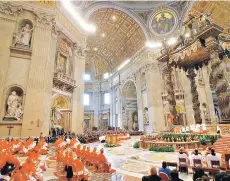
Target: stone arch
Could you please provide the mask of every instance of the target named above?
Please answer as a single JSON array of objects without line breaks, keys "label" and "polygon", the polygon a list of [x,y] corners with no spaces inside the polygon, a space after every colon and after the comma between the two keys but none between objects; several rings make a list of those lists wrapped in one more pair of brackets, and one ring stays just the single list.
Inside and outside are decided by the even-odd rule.
[{"label": "stone arch", "polygon": [[121,94],[122,100],[121,98],[122,116],[122,125],[124,129],[140,130],[139,129],[140,120],[138,118],[138,110],[137,95],[137,91],[135,82],[131,79],[127,79],[123,84],[121,88]]},{"label": "stone arch", "polygon": [[126,14],[132,18],[140,27],[145,35],[146,41],[150,40],[151,38],[150,34],[149,34],[147,26],[143,23],[144,21],[133,12],[129,11],[129,10],[117,5],[111,4],[113,3],[105,2],[107,3],[104,2],[100,3],[94,4],[88,7],[86,11],[85,18],[88,19],[89,19],[92,14],[96,11],[100,9],[105,9],[109,8],[118,10]]},{"label": "stone arch", "polygon": [[122,98],[123,96],[123,90],[125,86],[128,82],[132,82],[135,86],[136,91],[137,91],[137,87],[136,83],[133,79],[129,78],[130,79],[127,79],[123,82],[122,83],[120,91],[121,95]]}]

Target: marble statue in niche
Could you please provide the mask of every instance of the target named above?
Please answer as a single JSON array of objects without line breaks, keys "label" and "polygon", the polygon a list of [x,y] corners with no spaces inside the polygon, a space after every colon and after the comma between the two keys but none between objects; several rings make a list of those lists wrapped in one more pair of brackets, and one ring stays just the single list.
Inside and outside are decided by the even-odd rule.
[{"label": "marble statue in niche", "polygon": [[30,24],[27,23],[21,27],[18,32],[18,34],[17,32],[14,36],[14,46],[21,45],[25,47],[30,48],[31,44],[31,40],[33,29]]},{"label": "marble statue in niche", "polygon": [[6,108],[7,106],[5,118],[13,118],[17,120],[20,120],[21,119],[23,114],[22,109],[22,97],[17,95],[16,91],[12,91],[8,98],[7,99],[7,103]]}]

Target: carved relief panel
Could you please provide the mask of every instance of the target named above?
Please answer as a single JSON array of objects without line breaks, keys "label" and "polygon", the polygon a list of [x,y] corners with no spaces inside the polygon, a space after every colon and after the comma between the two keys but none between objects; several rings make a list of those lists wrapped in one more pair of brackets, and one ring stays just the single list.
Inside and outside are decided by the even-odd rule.
[{"label": "carved relief panel", "polygon": [[59,36],[58,45],[57,55],[56,62],[56,72],[59,73],[65,74],[71,77],[72,71],[72,46],[70,42],[66,39],[62,38],[62,36]]},{"label": "carved relief panel", "polygon": [[73,63],[74,57],[72,51],[74,44],[74,43],[69,40],[63,33],[59,32],[58,34],[57,53],[55,64],[55,72],[53,82],[54,89],[55,88],[65,92],[72,92],[75,87],[76,89],[76,81],[72,78],[73,76]]}]

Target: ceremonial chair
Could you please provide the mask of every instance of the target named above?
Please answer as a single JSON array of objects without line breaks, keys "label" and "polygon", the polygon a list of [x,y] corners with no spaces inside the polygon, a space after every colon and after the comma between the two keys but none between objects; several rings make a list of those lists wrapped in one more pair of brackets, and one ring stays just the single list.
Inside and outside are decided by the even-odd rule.
[{"label": "ceremonial chair", "polygon": [[188,164],[186,158],[179,158],[179,172],[181,172],[183,167],[184,168],[185,168],[188,175]]},{"label": "ceremonial chair", "polygon": [[224,154],[225,166],[226,172],[228,172],[229,174],[230,170],[229,162],[230,158],[230,153],[229,152]]},{"label": "ceremonial chair", "polygon": [[163,181],[169,181],[169,179],[168,175],[163,172],[161,172],[160,171],[159,176],[162,180]]},{"label": "ceremonial chair", "polygon": [[220,161],[211,160],[211,168],[219,168],[220,166]]},{"label": "ceremonial chair", "polygon": [[171,167],[176,167],[176,170],[178,166],[177,162],[167,162],[167,165]]},{"label": "ceremonial chair", "polygon": [[202,165],[202,160],[198,159],[193,159],[193,166],[196,167],[200,167],[201,169]]}]

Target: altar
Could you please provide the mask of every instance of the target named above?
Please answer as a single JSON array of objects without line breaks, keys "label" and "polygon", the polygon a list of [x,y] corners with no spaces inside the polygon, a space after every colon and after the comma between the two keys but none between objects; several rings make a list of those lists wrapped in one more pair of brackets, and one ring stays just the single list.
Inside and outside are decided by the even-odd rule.
[{"label": "altar", "polygon": [[128,134],[113,134],[111,135],[106,135],[105,137],[105,141],[107,145],[111,145],[118,146],[120,141],[130,139],[130,135]]}]

